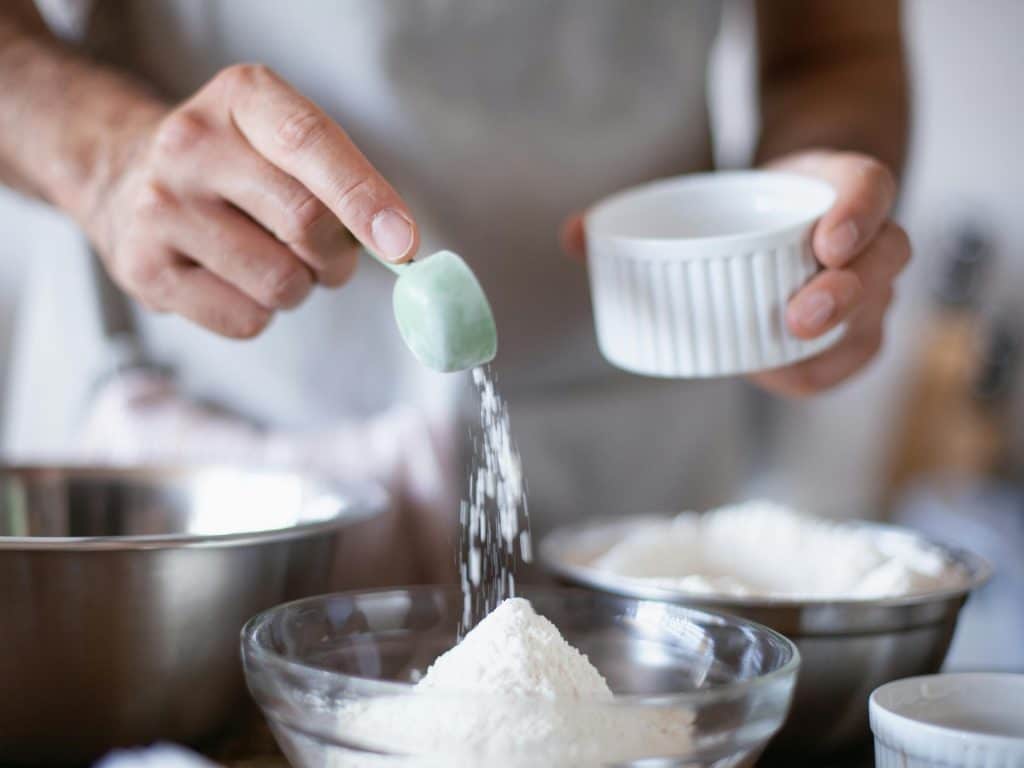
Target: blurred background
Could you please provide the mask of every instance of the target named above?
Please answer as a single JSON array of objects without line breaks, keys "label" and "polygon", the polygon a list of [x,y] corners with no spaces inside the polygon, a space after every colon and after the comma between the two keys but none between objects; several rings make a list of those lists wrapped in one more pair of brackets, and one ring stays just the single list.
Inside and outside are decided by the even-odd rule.
[{"label": "blurred background", "polygon": [[[987,253],[975,279],[972,271],[956,273],[956,282],[979,281],[971,312],[977,314],[978,345],[983,345],[994,321],[1021,304],[1016,294],[1024,285],[1024,222],[1019,209],[1024,189],[1024,155],[1020,150],[1024,113],[1009,89],[1024,72],[1024,55],[1012,31],[1024,22],[1024,5],[1014,0],[992,0],[984,5],[906,0],[903,5],[913,96],[911,142],[897,215],[914,242],[914,259],[898,285],[898,299],[890,320],[884,352],[866,374],[828,394],[791,407],[775,405],[770,446],[758,462],[763,481],[797,495],[792,501],[826,514],[879,517],[892,450],[909,399],[915,364],[921,364],[937,313],[946,313],[937,298],[959,248],[956,240],[971,233]],[[731,2],[712,68],[716,153],[719,165],[740,166],[747,162],[754,142],[754,54],[747,42],[752,20],[748,2]],[[1023,420],[1002,423],[1005,454],[999,460],[1019,463]],[[832,450],[807,452],[810,444],[832,446]],[[1024,392],[1020,380],[1006,400]]]},{"label": "blurred background", "polygon": [[[957,670],[995,666],[1024,671],[1024,496],[1020,493],[1024,459],[1024,384],[1018,351],[1024,327],[1024,217],[1020,214],[1024,193],[1024,111],[1011,92],[1024,74],[1024,53],[1013,31],[1024,26],[1024,3],[1008,0],[978,3],[903,0],[913,102],[910,149],[897,215],[914,243],[914,259],[900,280],[883,352],[865,375],[810,402],[785,403],[754,393],[765,416],[753,462],[752,489],[823,515],[894,519],[983,554],[996,564],[997,576],[969,605],[946,666]],[[720,166],[744,166],[754,144],[754,55],[747,42],[753,22],[749,2],[730,2],[712,68],[716,155]]]},{"label": "blurred background", "polygon": [[[884,352],[869,372],[834,392],[807,403],[780,403],[753,392],[763,415],[749,432],[752,456],[749,493],[760,492],[820,515],[899,519],[966,545],[998,561],[1000,579],[969,608],[993,616],[986,632],[962,632],[950,663],[954,666],[993,665],[986,635],[1012,633],[1020,642],[1000,644],[1003,665],[1024,669],[1024,656],[1006,657],[1006,647],[1024,648],[1024,505],[1017,489],[1024,460],[1024,376],[1020,375],[1017,350],[1024,323],[1016,293],[1024,289],[1024,152],[1020,151],[1024,127],[1018,84],[1024,79],[1024,48],[1019,45],[1019,30],[1024,29],[1024,4],[1016,0],[988,0],[984,3],[907,0],[903,5],[912,76],[914,112],[911,147],[898,216],[911,235],[916,256],[901,282]],[[10,386],[10,369],[18,363],[14,329],[32,315],[48,312],[45,301],[23,302],[25,264],[71,250],[60,238],[75,242],[81,237],[70,222],[54,229],[56,214],[0,188],[0,383],[6,394],[0,416],[3,451],[8,455],[42,455],[55,448],[40,441],[39,421],[22,418],[17,404],[47,396],[47,392],[20,392]],[[752,148],[754,119],[750,7],[741,0],[730,0],[711,71],[717,159],[722,166],[743,166]],[[53,410],[45,417],[63,424],[74,415]],[[86,354],[73,337],[63,344],[73,354]]]}]

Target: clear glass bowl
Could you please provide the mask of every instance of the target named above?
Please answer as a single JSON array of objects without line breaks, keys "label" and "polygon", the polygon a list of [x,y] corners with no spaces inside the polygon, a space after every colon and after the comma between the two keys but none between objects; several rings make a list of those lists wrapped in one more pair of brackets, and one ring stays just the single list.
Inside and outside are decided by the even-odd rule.
[{"label": "clear glass bowl", "polygon": [[[453,646],[463,602],[458,588],[426,587],[320,596],[279,606],[251,619],[242,634],[244,667],[249,687],[291,763],[298,768],[365,766],[584,766],[629,765],[714,767],[750,765],[785,720],[800,660],[795,646],[783,636],[752,622],[684,607],[567,589],[524,589],[521,594],[600,670],[617,696],[612,702],[575,702],[570,715],[548,700],[416,691],[412,685],[436,658]],[[545,731],[546,737],[524,744],[520,735]]]}]

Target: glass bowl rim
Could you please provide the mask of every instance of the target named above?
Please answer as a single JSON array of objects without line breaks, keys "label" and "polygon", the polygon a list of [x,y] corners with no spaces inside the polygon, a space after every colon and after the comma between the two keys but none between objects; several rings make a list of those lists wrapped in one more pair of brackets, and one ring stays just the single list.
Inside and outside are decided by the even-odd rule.
[{"label": "glass bowl rim", "polygon": [[[756,691],[770,687],[791,678],[795,679],[801,665],[801,657],[797,645],[784,635],[762,624],[736,616],[653,600],[645,600],[597,592],[576,587],[524,586],[519,595],[528,598],[534,594],[572,595],[600,601],[638,606],[649,605],[689,618],[695,618],[705,623],[717,622],[722,626],[751,629],[789,654],[784,663],[777,668],[748,679],[725,683],[704,689],[653,694],[617,694],[611,702],[581,702],[592,707],[702,705],[744,697]],[[361,590],[348,590],[309,597],[284,603],[263,611],[247,621],[241,632],[243,664],[247,678],[254,673],[249,668],[253,660],[263,669],[295,673],[306,679],[345,682],[348,689],[370,696],[395,695],[413,695],[416,689],[413,683],[381,680],[344,673],[296,660],[265,647],[257,639],[259,631],[270,621],[287,609],[307,604],[312,605],[338,598],[377,597],[423,593],[437,594],[453,593],[459,590],[458,585],[421,585],[406,587],[391,587]],[[493,699],[491,694],[455,693],[430,691],[430,697],[450,698]]]}]

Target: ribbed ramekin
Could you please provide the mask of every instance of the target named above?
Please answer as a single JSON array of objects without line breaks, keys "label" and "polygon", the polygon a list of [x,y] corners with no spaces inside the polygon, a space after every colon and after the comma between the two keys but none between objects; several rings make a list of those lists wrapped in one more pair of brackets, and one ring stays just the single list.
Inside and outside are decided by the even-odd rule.
[{"label": "ribbed ramekin", "polygon": [[690,175],[657,181],[613,195],[592,207],[585,219],[589,270],[597,336],[602,353],[614,365],[636,373],[668,377],[706,377],[739,374],[778,367],[813,356],[835,343],[844,332],[841,326],[810,342],[797,339],[786,328],[784,316],[787,300],[820,268],[811,253],[810,235],[815,222],[834,203],[835,191],[824,182],[787,173],[743,171]]},{"label": "ribbed ramekin", "polygon": [[907,678],[883,685],[873,692],[869,701],[869,716],[874,737],[877,768],[1024,768],[1024,674],[964,673]]}]

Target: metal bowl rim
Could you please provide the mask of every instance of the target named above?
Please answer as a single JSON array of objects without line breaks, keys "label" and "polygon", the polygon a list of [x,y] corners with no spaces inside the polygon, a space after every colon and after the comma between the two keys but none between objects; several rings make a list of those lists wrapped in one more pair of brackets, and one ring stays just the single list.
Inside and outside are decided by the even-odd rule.
[{"label": "metal bowl rim", "polygon": [[943,552],[953,561],[968,570],[968,576],[960,586],[935,591],[880,598],[825,598],[777,596],[729,596],[688,592],[669,587],[643,584],[643,580],[606,574],[591,567],[564,563],[564,554],[574,539],[584,533],[613,524],[623,526],[672,517],[676,513],[643,515],[632,518],[608,517],[559,527],[545,535],[538,548],[540,564],[552,574],[588,588],[643,600],[676,601],[724,609],[750,608],[811,609],[848,608],[901,608],[959,599],[988,582],[993,572],[993,566],[984,558],[969,550],[948,545],[913,529],[873,521],[857,520],[841,521],[851,526],[910,534],[922,542]]},{"label": "metal bowl rim", "polygon": [[[629,705],[670,706],[686,704],[704,704],[744,696],[790,678],[795,680],[802,662],[799,649],[793,641],[778,631],[752,620],[691,607],[616,595],[602,594],[576,587],[527,587],[523,590],[525,598],[535,594],[573,594],[593,598],[640,604],[649,603],[704,620],[735,627],[746,627],[766,636],[788,651],[791,656],[779,668],[744,681],[729,683],[703,690],[665,694],[636,694],[616,695],[610,706]],[[295,660],[269,649],[256,640],[257,632],[276,615],[288,608],[309,604],[317,604],[330,599],[363,596],[407,595],[417,593],[451,593],[460,589],[454,585],[422,585],[408,587],[342,591],[290,601],[261,612],[246,622],[241,631],[244,670],[247,678],[250,674],[250,656],[262,667],[330,681],[344,680],[352,689],[370,696],[390,695],[411,695],[415,684],[380,680],[343,673]],[[446,697],[454,696],[480,698],[480,694],[440,694]]]},{"label": "metal bowl rim", "polygon": [[115,536],[60,537],[0,536],[0,551],[131,551],[236,547],[263,543],[282,542],[324,533],[378,516],[388,505],[390,497],[384,488],[372,481],[340,481],[320,474],[273,468],[248,469],[239,465],[219,463],[199,465],[152,465],[133,467],[86,465],[0,464],[0,475],[87,477],[119,477],[144,479],[222,471],[239,472],[244,474],[292,476],[356,502],[357,509],[335,513],[331,518],[278,528],[217,534],[194,534],[188,533]]}]

